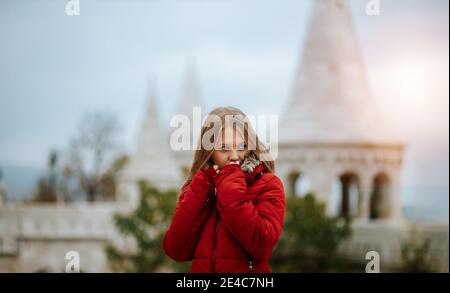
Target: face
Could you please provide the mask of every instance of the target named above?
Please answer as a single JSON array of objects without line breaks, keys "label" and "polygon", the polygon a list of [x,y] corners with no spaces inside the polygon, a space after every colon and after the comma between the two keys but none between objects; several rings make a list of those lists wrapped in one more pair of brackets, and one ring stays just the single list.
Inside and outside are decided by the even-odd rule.
[{"label": "face", "polygon": [[235,129],[227,128],[222,131],[222,136],[220,137],[212,154],[212,158],[215,164],[221,168],[226,165],[232,163],[236,163],[241,164],[247,154],[247,146],[243,136],[240,132]]}]

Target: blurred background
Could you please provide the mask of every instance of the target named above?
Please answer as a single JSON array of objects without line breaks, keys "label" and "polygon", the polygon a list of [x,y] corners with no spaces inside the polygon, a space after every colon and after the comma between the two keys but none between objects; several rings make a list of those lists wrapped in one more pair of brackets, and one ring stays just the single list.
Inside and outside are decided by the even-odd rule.
[{"label": "blurred background", "polygon": [[380,253],[382,271],[448,271],[449,168],[449,91],[448,0],[405,0],[389,1],[341,0],[155,1],[2,1],[0,8],[0,272],[63,271],[66,267],[65,253],[72,250],[79,252],[82,272],[118,271],[187,271],[188,264],[175,264],[162,254],[161,237],[170,222],[179,187],[192,161],[192,152],[173,152],[168,143],[171,131],[169,120],[176,114],[192,115],[192,106],[201,106],[203,116],[216,106],[236,106],[249,115],[279,115],[277,173],[284,182],[288,198],[285,229],[272,259],[273,271],[365,271],[365,253],[374,249]]}]

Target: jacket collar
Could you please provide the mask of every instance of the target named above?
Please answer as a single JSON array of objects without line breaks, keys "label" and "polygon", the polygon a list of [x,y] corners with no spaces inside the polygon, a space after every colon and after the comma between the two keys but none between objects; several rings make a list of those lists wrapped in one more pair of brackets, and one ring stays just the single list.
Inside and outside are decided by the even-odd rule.
[{"label": "jacket collar", "polygon": [[245,178],[246,176],[246,181],[248,186],[251,185],[256,182],[256,180],[260,178],[264,172],[265,173],[267,170],[265,164],[261,163],[263,164],[257,165],[253,171],[254,172],[244,172]]}]

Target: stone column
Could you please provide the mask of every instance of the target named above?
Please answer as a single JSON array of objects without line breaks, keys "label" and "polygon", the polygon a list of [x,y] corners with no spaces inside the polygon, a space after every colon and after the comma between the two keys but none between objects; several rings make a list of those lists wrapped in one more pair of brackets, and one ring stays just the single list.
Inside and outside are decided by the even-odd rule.
[{"label": "stone column", "polygon": [[367,174],[361,174],[360,191],[358,219],[367,220],[369,219],[370,215],[370,199],[372,191],[372,185],[370,176]]},{"label": "stone column", "polygon": [[391,184],[390,188],[389,189],[389,201],[390,207],[389,218],[395,220],[399,220],[402,218],[401,205],[401,200],[400,181],[400,177],[399,170],[396,170],[390,174]]},{"label": "stone column", "polygon": [[315,167],[315,168],[311,170],[309,174],[309,178],[311,186],[311,190],[314,194],[317,200],[321,202],[326,204],[326,209],[328,214],[332,216],[331,201],[333,181],[333,175],[329,168],[319,168]]}]

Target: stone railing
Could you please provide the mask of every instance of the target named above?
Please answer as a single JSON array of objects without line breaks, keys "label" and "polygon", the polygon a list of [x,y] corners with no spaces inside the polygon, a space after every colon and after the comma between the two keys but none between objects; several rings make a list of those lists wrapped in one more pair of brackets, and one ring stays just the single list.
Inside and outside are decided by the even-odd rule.
[{"label": "stone railing", "polygon": [[16,245],[17,240],[36,239],[110,239],[114,234],[114,226],[112,220],[113,214],[119,211],[118,206],[114,203],[79,203],[81,204],[61,205],[45,205],[16,207],[12,206],[0,209],[0,253],[6,254],[15,253],[17,248]]},{"label": "stone railing", "polygon": [[[341,254],[354,261],[363,263],[367,263],[366,256],[367,252],[371,251],[375,251],[379,253],[381,270],[393,270],[401,264],[401,249],[403,244],[410,240],[411,234],[411,226],[405,223],[401,224],[397,223],[388,223],[380,221],[374,222],[362,222],[353,224],[353,234],[351,239],[342,243],[339,249]],[[430,239],[430,247],[428,253],[429,260],[435,270],[448,272],[449,260],[449,252],[448,248],[449,242],[449,228],[448,224],[416,224],[417,238],[421,240]]]}]

